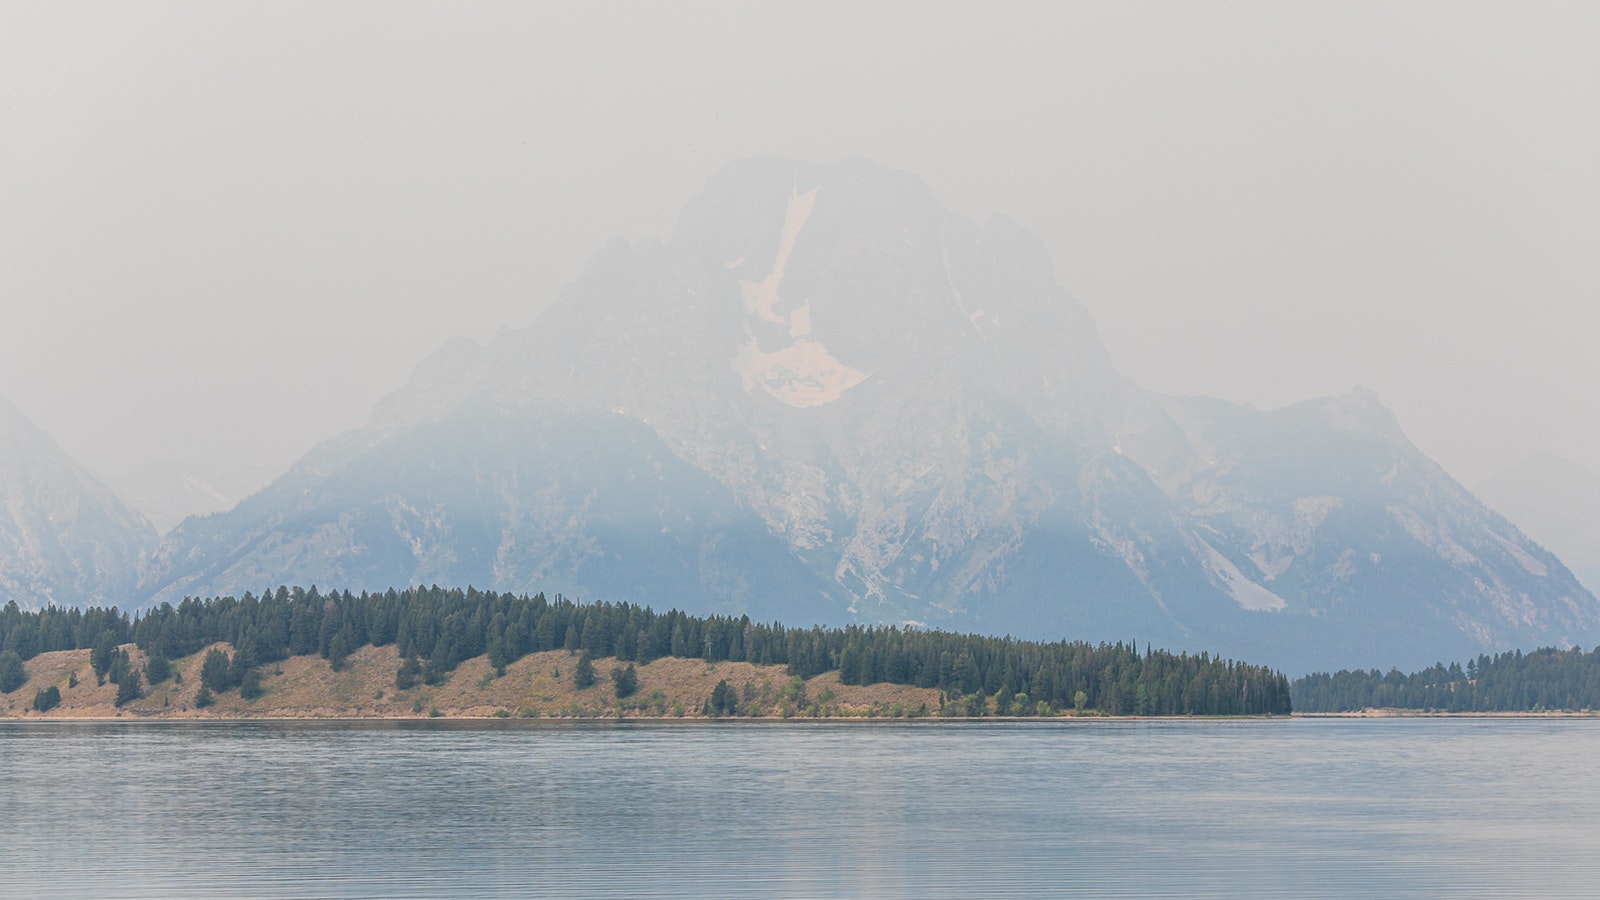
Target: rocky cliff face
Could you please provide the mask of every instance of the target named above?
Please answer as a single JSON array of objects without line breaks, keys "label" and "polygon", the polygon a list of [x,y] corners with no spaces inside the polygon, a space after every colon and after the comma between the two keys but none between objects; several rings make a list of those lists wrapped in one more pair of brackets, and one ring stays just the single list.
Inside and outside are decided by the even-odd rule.
[{"label": "rocky cliff face", "polygon": [[15,601],[22,609],[36,609],[50,604],[71,605],[87,603],[128,607],[133,599],[139,568],[154,550],[157,536],[151,524],[119,502],[113,494],[68,457],[53,440],[25,418],[8,399],[0,396],[0,605]]},{"label": "rocky cliff face", "polygon": [[268,490],[225,515],[187,522],[169,537],[145,587],[154,599],[310,580],[353,589],[461,579],[500,589],[538,588],[701,609],[739,609],[792,622],[847,619],[1040,636],[1129,639],[1236,654],[1289,667],[1413,664],[1493,647],[1596,639],[1600,607],[1557,561],[1481,505],[1412,447],[1375,397],[1362,393],[1266,413],[1220,401],[1150,396],[1114,371],[1085,310],[1061,290],[1039,239],[1002,218],[980,226],[944,211],[917,179],[865,163],[822,166],[758,159],[729,167],[687,208],[671,241],[608,245],[532,328],[506,333],[485,346],[456,341],[419,366],[409,386],[380,404],[367,428],[329,441]]}]

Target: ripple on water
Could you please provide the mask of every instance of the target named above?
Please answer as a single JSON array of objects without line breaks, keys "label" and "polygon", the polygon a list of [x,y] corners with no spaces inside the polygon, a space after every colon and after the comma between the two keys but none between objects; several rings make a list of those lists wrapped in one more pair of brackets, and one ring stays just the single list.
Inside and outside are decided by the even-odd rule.
[{"label": "ripple on water", "polygon": [[412,896],[1095,896],[1593,896],[1600,801],[1600,722],[1581,720],[1275,720],[1190,722],[557,724],[545,723],[0,723],[0,881],[9,895],[161,897]]}]

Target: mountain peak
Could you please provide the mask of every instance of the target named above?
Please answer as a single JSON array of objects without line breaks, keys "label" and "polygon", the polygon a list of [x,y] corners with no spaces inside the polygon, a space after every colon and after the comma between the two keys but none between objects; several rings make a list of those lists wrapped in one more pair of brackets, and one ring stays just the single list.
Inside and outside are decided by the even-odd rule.
[{"label": "mountain peak", "polygon": [[1397,417],[1381,401],[1377,393],[1369,388],[1358,386],[1345,394],[1323,401],[1319,407],[1336,429],[1350,432],[1380,435],[1398,439],[1404,439]]}]

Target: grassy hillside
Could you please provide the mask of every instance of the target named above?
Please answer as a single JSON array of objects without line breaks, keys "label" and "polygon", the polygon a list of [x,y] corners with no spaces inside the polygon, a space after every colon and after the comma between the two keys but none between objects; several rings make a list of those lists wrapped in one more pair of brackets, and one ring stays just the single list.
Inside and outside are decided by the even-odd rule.
[{"label": "grassy hillside", "polygon": [[[243,700],[237,688],[218,695],[208,708],[196,708],[203,651],[172,661],[173,678],[146,688],[146,696],[116,708],[116,684],[96,684],[88,649],[41,653],[26,663],[28,679],[20,688],[0,696],[0,717],[42,718],[428,717],[703,717],[703,707],[721,680],[740,692],[738,715],[846,717],[936,716],[941,708],[939,690],[892,684],[843,685],[834,671],[805,680],[789,677],[784,666],[668,657],[637,667],[638,689],[620,701],[609,676],[616,659],[594,659],[597,682],[579,690],[574,677],[579,656],[563,649],[530,654],[508,665],[498,678],[485,655],[462,662],[443,683],[396,690],[396,675],[402,661],[393,646],[367,646],[349,655],[338,672],[321,656],[305,655],[262,666],[261,697]],[[36,692],[51,687],[59,689],[62,703],[44,714],[31,709]],[[142,669],[147,657],[132,644],[123,645],[135,666]]]}]

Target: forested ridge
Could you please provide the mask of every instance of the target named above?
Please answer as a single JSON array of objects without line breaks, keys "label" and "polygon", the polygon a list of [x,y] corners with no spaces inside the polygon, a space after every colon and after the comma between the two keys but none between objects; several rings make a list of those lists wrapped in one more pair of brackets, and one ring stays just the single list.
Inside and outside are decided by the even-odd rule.
[{"label": "forested ridge", "polygon": [[348,655],[364,645],[395,645],[412,676],[433,684],[462,662],[482,655],[498,670],[532,652],[565,649],[590,657],[644,663],[668,656],[786,666],[791,675],[806,679],[836,669],[843,684],[893,683],[937,689],[970,714],[1037,715],[1075,709],[1122,715],[1286,715],[1291,709],[1286,677],[1264,667],[1201,655],[1177,654],[1122,643],[1040,642],[894,627],[794,628],[726,616],[693,616],[674,609],[663,614],[641,606],[434,587],[359,594],[281,587],[261,595],[186,600],[131,616],[114,608],[52,608],[24,613],[13,602],[0,611],[0,655],[23,661],[45,651],[89,648],[97,677],[112,675],[119,646],[131,641],[154,661],[182,658],[220,641],[235,648],[231,658],[209,659],[207,684],[248,690],[255,667],[294,656],[318,654],[337,669]]},{"label": "forested ridge", "polygon": [[1544,648],[1527,653],[1519,650],[1492,655],[1483,654],[1465,663],[1438,664],[1408,675],[1394,669],[1385,674],[1377,670],[1311,674],[1296,680],[1292,686],[1294,707],[1301,712],[1349,712],[1367,709],[1393,708],[1445,712],[1524,712],[1565,710],[1572,711],[1600,709],[1600,647],[1591,652]]}]

